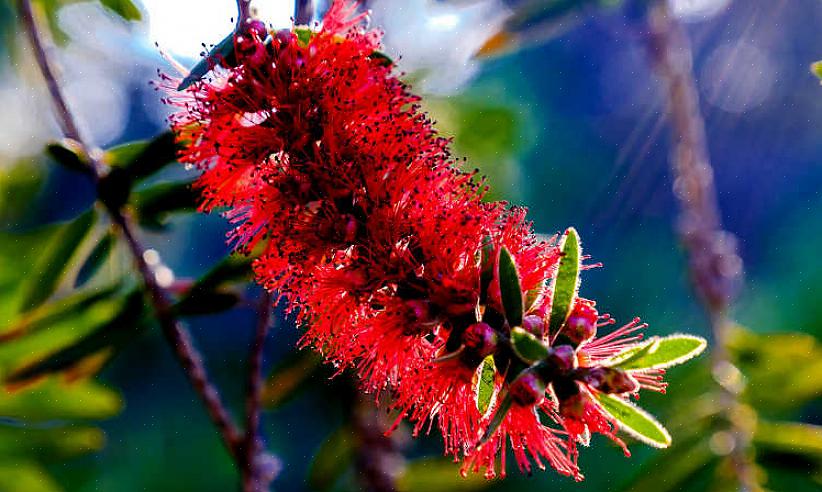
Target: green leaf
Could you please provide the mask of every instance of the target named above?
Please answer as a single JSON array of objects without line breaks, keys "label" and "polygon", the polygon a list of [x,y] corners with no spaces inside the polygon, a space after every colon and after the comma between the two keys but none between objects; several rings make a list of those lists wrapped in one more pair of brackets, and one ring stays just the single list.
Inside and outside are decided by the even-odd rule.
[{"label": "green leaf", "polygon": [[619,427],[634,438],[651,446],[659,448],[667,448],[671,443],[671,438],[668,432],[654,417],[635,405],[614,395],[597,392],[591,392],[601,407],[619,423]]},{"label": "green leaf", "polygon": [[161,170],[168,164],[176,161],[177,155],[177,148],[174,135],[170,132],[164,132],[149,141],[140,141],[127,143],[110,149],[105,153],[105,159],[111,166],[123,169],[132,182],[137,182],[146,178]]},{"label": "green leaf", "polygon": [[548,355],[548,348],[534,335],[519,327],[516,327],[511,330],[511,340],[512,346],[516,354],[524,361],[530,364],[545,359]]},{"label": "green leaf", "polygon": [[821,79],[822,79],[822,61],[818,61],[811,64],[811,72],[816,76]]},{"label": "green leaf", "polygon": [[237,293],[221,291],[222,292],[205,292],[189,295],[173,306],[175,313],[180,316],[197,316],[213,314],[227,311],[231,309],[239,303],[241,298]]},{"label": "green leaf", "polygon": [[493,355],[488,355],[483,360],[476,372],[475,376],[474,392],[477,408],[483,417],[493,405],[496,387],[495,383],[496,371]]},{"label": "green leaf", "polygon": [[578,233],[574,228],[569,228],[561,239],[559,245],[563,255],[559,263],[559,268],[553,284],[553,292],[549,325],[549,332],[552,336],[556,336],[567,319],[577,294],[581,259],[581,250]]},{"label": "green leaf", "polygon": [[682,334],[677,334],[661,338],[653,337],[642,343],[629,348],[603,363],[605,365],[629,371],[633,370],[660,369],[680,364],[697,356],[703,352],[707,345],[707,341],[700,337]]},{"label": "green leaf", "polygon": [[124,19],[130,21],[137,21],[142,20],[142,13],[138,7],[130,0],[101,0],[102,4]]},{"label": "green leaf", "polygon": [[190,72],[177,87],[177,91],[182,91],[199,81],[215,66],[220,65],[230,64],[234,57],[234,32],[232,32],[211,49],[206,56],[202,59],[192,68]]},{"label": "green leaf", "polygon": [[195,210],[197,206],[198,195],[191,187],[190,182],[178,182],[176,183],[161,183],[135,193],[134,203],[140,224],[146,227],[155,228],[162,228],[166,217],[170,214]]},{"label": "green leaf", "polygon": [[757,424],[753,439],[753,445],[773,451],[794,454],[802,454],[822,461],[822,426],[793,422],[768,422],[760,420]]},{"label": "green leaf", "polygon": [[115,242],[115,236],[111,231],[103,236],[88,256],[82,265],[75,279],[74,286],[77,287],[81,286],[94,276],[107,259]]},{"label": "green leaf", "polygon": [[88,427],[27,428],[23,427],[0,426],[0,458],[10,457],[14,459],[20,459],[24,457],[34,457],[50,459],[65,459],[101,449],[104,444],[104,435],[99,429]]},{"label": "green leaf", "polygon": [[0,490],[5,491],[12,491],[16,490],[30,492],[62,492],[62,488],[49,476],[42,466],[32,461],[14,461],[0,461]]},{"label": "green leaf", "polygon": [[60,227],[41,251],[41,258],[23,287],[25,293],[22,302],[22,309],[27,310],[35,308],[47,300],[55,291],[68,267],[75,252],[83,241],[90,230],[96,219],[94,211],[90,210],[67,224]]},{"label": "green leaf", "polygon": [[278,407],[295,395],[304,387],[304,383],[310,378],[321,365],[322,360],[320,356],[311,350],[301,350],[292,354],[272,369],[263,388],[261,399],[264,407],[270,409]]},{"label": "green leaf", "polygon": [[495,482],[486,479],[480,474],[471,474],[465,477],[460,476],[459,465],[448,459],[440,457],[427,457],[409,461],[396,481],[397,492],[415,492],[419,491],[432,492],[470,492],[482,490],[491,487]]},{"label": "green leaf", "polygon": [[47,145],[46,150],[47,154],[59,164],[70,170],[85,173],[89,171],[89,165],[85,157],[81,146],[76,141],[69,139],[64,139],[58,142],[54,142]]},{"label": "green leaf", "polygon": [[513,399],[511,394],[503,389],[500,393],[502,397],[501,401],[494,414],[485,432],[477,445],[480,446],[489,440],[500,426],[504,420],[513,403]]},{"label": "green leaf", "polygon": [[498,275],[500,287],[501,297],[506,319],[510,326],[520,326],[522,322],[523,310],[523,302],[521,286],[518,270],[514,260],[507,248],[502,247],[500,253],[498,271]]},{"label": "green leaf", "polygon": [[[651,462],[644,466],[635,474],[634,479],[615,490],[623,492],[680,492],[688,489],[688,485],[692,484],[696,475],[709,470],[712,463],[719,459],[710,448],[707,437],[700,435],[697,439],[686,442],[678,441],[676,445],[664,453],[659,453]],[[659,471],[664,469],[664,480],[660,480]]]},{"label": "green leaf", "polygon": [[30,423],[59,420],[94,419],[94,420],[108,418],[118,414],[122,407],[122,400],[118,393],[94,381],[86,380],[67,383],[55,378],[50,378],[33,387],[15,391],[0,390],[0,414],[6,418],[20,419]]},{"label": "green leaf", "polygon": [[293,29],[293,32],[296,36],[299,44],[304,47],[307,46],[315,34],[313,30],[306,26],[298,26]]},{"label": "green leaf", "polygon": [[385,53],[381,51],[373,51],[369,57],[374,60],[378,60],[382,66],[391,67],[395,64],[394,60]]},{"label": "green leaf", "polygon": [[733,363],[744,375],[748,383],[745,387],[745,398],[758,410],[770,414],[792,410],[800,407],[805,403],[822,397],[822,378],[807,376],[813,374],[822,374],[822,345],[814,336],[795,332],[758,334],[736,325],[729,333],[727,345]]},{"label": "green leaf", "polygon": [[23,314],[0,330],[0,344],[40,330],[47,328],[53,324],[67,321],[72,322],[77,320],[85,311],[101,301],[111,300],[120,290],[120,284],[116,284],[103,288],[94,288],[76,292],[58,300],[44,304]]},{"label": "green leaf", "polygon": [[356,437],[353,431],[348,425],[344,425],[329,435],[316,452],[308,472],[308,482],[310,489],[322,492],[332,489],[334,485],[354,460],[356,448]]},{"label": "green leaf", "polygon": [[68,370],[76,367],[88,358],[102,354],[105,358],[114,349],[120,348],[135,338],[144,326],[141,322],[145,306],[142,292],[136,291],[129,295],[123,309],[112,319],[85,336],[43,358],[19,367],[6,376],[6,382],[13,385],[24,384],[48,374]]}]

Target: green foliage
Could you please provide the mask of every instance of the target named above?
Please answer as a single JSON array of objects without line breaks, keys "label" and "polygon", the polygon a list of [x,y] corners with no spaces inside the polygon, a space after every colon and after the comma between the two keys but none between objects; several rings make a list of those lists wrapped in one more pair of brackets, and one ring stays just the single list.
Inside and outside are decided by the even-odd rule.
[{"label": "green foliage", "polygon": [[108,258],[113,247],[116,242],[116,238],[113,232],[109,232],[103,235],[82,264],[75,279],[74,286],[76,288],[81,286],[91,279]]},{"label": "green foliage", "polygon": [[648,369],[662,369],[683,363],[702,353],[707,345],[707,341],[700,337],[689,335],[678,334],[665,337],[652,337],[646,341],[622,352],[605,362],[605,365],[622,369],[626,371]]},{"label": "green foliage", "polygon": [[312,351],[305,350],[295,352],[274,367],[268,377],[262,392],[261,399],[265,408],[276,408],[292,398],[303,388],[305,381],[314,374],[321,364],[321,357]]},{"label": "green foliage", "polygon": [[354,459],[358,444],[356,435],[353,429],[347,425],[343,425],[329,435],[316,452],[308,472],[308,483],[311,489],[321,492],[331,490],[334,485],[350,466]]},{"label": "green foliage", "polygon": [[6,491],[19,490],[23,490],[29,492],[60,492],[61,488],[57,484],[40,465],[30,461],[4,461],[0,460],[0,490]]},{"label": "green foliage", "polygon": [[471,492],[485,489],[492,485],[490,481],[485,479],[479,474],[472,474],[462,478],[458,472],[458,465],[447,459],[438,457],[413,460],[404,467],[402,474],[398,477],[396,485],[399,492],[423,491],[428,492]]},{"label": "green foliage", "polygon": [[58,226],[50,226],[47,234],[49,238],[31,275],[25,285],[20,288],[23,290],[22,307],[27,310],[35,308],[44,302],[53,294],[66,271],[75,252],[91,229],[96,219],[94,211],[89,211],[66,224]]},{"label": "green foliage", "polygon": [[548,348],[536,337],[522,328],[515,327],[511,331],[511,343],[515,353],[524,361],[530,364],[531,363],[544,359],[548,356]]},{"label": "green foliage", "polygon": [[234,31],[224,38],[209,51],[207,55],[200,60],[190,71],[188,75],[181,81],[177,88],[178,92],[186,89],[196,82],[200,80],[216,65],[222,65],[229,64],[234,58]]},{"label": "green foliage", "polygon": [[13,384],[25,383],[41,377],[45,375],[77,368],[85,361],[93,361],[92,369],[95,373],[98,368],[97,362],[101,363],[109,358],[115,350],[122,348],[136,337],[145,326],[142,322],[142,318],[145,307],[142,292],[133,292],[128,295],[121,311],[113,318],[97,327],[87,335],[42,358],[19,367],[6,376],[6,382]]},{"label": "green foliage", "polygon": [[610,415],[619,422],[619,428],[635,438],[653,447],[662,448],[668,447],[671,443],[671,437],[667,430],[652,416],[645,411],[633,404],[617,396],[593,391],[593,395],[600,406]]},{"label": "green foliage", "polygon": [[497,372],[493,355],[488,355],[483,360],[477,370],[475,376],[474,391],[477,408],[481,415],[485,415],[492,406],[494,399],[496,389],[495,382]]},{"label": "green foliage", "polygon": [[511,327],[520,326],[522,322],[523,310],[523,305],[522,290],[518,270],[514,259],[506,247],[502,247],[499,258],[498,275],[502,303],[505,313],[506,320]]},{"label": "green foliage", "polygon": [[165,229],[166,219],[170,214],[184,212],[193,212],[197,205],[197,196],[189,182],[177,182],[167,183],[163,182],[135,193],[133,203],[140,225],[152,229]]},{"label": "green foliage", "polygon": [[549,323],[549,332],[552,337],[556,336],[567,319],[569,315],[577,294],[581,261],[581,248],[578,234],[574,228],[569,228],[560,240],[559,246],[562,253],[557,274],[552,286],[553,294]]}]

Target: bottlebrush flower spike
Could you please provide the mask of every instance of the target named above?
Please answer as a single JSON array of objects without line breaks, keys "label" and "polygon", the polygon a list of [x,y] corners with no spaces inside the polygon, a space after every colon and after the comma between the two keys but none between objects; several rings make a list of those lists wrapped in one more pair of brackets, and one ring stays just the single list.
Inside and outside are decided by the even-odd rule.
[{"label": "bottlebrush flower spike", "polygon": [[414,96],[379,51],[380,32],[364,29],[366,19],[351,2],[334,0],[320,25],[268,33],[256,24],[233,36],[233,46],[206,77],[188,78],[188,85],[164,75],[160,85],[169,92],[165,100],[178,109],[169,119],[183,149],[179,160],[200,170],[196,185],[202,196],[201,211],[222,210],[235,226],[229,237],[240,252],[263,249],[253,264],[257,280],[284,300],[305,332],[302,343],[321,352],[329,363],[356,371],[363,389],[384,400],[412,423],[416,434],[437,426],[444,438],[445,452],[464,461],[463,471],[484,471],[489,478],[505,471],[506,442],[521,470],[550,466],[563,474],[582,479],[576,460],[578,443],[587,444],[589,432],[601,432],[615,439],[618,428],[645,429],[625,421],[624,398],[642,388],[664,390],[661,374],[667,349],[679,362],[705,348],[677,342],[640,343],[638,321],[597,339],[596,331],[612,321],[596,312],[594,303],[577,297],[580,250],[575,230],[548,241],[538,240],[522,209],[499,202],[483,202],[486,186],[474,173],[464,173]]}]

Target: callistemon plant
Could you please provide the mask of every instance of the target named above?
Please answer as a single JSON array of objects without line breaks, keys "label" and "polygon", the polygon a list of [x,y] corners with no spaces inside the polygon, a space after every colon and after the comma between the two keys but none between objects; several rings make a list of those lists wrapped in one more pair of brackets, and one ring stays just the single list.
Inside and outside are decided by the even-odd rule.
[{"label": "callistemon plant", "polygon": [[577,292],[584,258],[575,229],[545,241],[534,234],[523,209],[483,200],[487,187],[475,173],[464,172],[406,84],[399,79],[392,61],[380,53],[380,32],[367,29],[356,4],[334,0],[321,23],[273,32],[255,20],[244,24],[183,81],[163,76],[168,102],[177,108],[170,121],[183,148],[181,160],[201,171],[195,187],[202,193],[202,211],[223,210],[235,226],[229,237],[242,253],[256,252],[255,277],[267,289],[278,294],[305,331],[301,342],[318,350],[331,365],[356,372],[363,390],[395,408],[398,422],[407,417],[417,434],[438,426],[447,453],[464,462],[462,470],[504,474],[507,442],[521,470],[549,467],[580,480],[576,446],[588,444],[591,433],[602,433],[623,446],[619,431],[657,447],[669,446],[670,436],[656,420],[628,400],[642,389],[664,392],[663,370],[702,352],[704,339],[683,335],[643,340],[639,320],[603,335],[612,320]]}]

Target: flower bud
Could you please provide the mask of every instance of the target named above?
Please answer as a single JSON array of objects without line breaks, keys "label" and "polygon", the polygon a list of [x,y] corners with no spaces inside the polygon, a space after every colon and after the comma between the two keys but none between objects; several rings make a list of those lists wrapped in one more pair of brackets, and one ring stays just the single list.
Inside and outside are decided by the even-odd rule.
[{"label": "flower bud", "polygon": [[597,329],[598,313],[594,307],[588,302],[578,300],[574,307],[561,331],[561,335],[569,341],[572,345],[577,346],[592,339],[596,334]]},{"label": "flower bud", "polygon": [[495,352],[498,342],[498,336],[496,332],[491,326],[486,323],[480,322],[469,326],[462,334],[462,341],[466,348],[481,358],[483,358]]},{"label": "flower bud", "polygon": [[405,304],[408,309],[409,315],[416,323],[424,323],[430,319],[431,311],[430,301],[419,299],[405,300]]},{"label": "flower bud", "polygon": [[544,335],[545,323],[541,317],[534,314],[523,316],[522,323],[522,328],[537,337],[542,338]]},{"label": "flower bud", "polygon": [[608,367],[600,366],[587,369],[581,374],[580,379],[590,387],[604,393],[629,393],[634,392],[639,389],[638,383],[624,371],[619,369]]},{"label": "flower bud", "polygon": [[542,401],[546,388],[545,384],[535,371],[527,370],[510,384],[509,391],[514,401],[518,404],[524,406],[529,406],[534,405]]},{"label": "flower bud", "polygon": [[569,345],[560,345],[549,349],[549,354],[545,361],[554,369],[557,375],[564,375],[575,369],[577,364],[575,349]]}]

